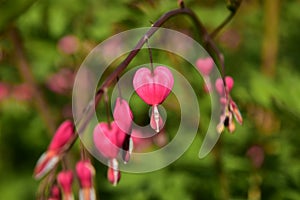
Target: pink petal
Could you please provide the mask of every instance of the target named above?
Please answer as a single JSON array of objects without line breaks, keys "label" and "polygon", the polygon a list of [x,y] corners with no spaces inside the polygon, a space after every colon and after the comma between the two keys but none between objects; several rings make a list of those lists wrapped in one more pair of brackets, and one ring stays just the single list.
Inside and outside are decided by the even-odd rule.
[{"label": "pink petal", "polygon": [[118,97],[116,101],[116,103],[113,114],[114,118],[114,120],[117,125],[122,131],[129,134],[132,126],[133,115],[129,106],[126,100],[122,99],[123,98]]},{"label": "pink petal", "polygon": [[233,87],[234,83],[234,81],[232,77],[228,76],[226,76],[225,79],[226,85],[228,89],[228,91],[231,91]]},{"label": "pink petal", "polygon": [[67,171],[63,171],[58,174],[57,179],[58,184],[60,185],[63,192],[63,193],[68,194],[72,194],[72,190],[73,176],[73,172],[70,170],[65,170]]},{"label": "pink petal", "polygon": [[64,53],[67,54],[71,54],[76,53],[76,50],[77,52],[79,46],[79,42],[77,37],[72,35],[68,35],[63,37],[59,40],[59,41],[57,45],[58,49]]},{"label": "pink petal", "polygon": [[152,73],[150,69],[146,68],[141,68],[138,70],[136,72],[133,79],[133,84],[134,88],[137,93],[147,104],[152,105],[157,105],[162,103],[169,94],[171,92],[174,82],[173,76],[171,72],[168,68],[163,66],[160,66],[155,68],[153,74]]},{"label": "pink petal", "polygon": [[239,110],[237,105],[236,104],[232,99],[230,102],[230,108],[234,116],[238,123],[242,125],[243,121],[242,115],[241,114]]},{"label": "pink petal", "polygon": [[76,173],[80,183],[81,188],[91,188],[92,186],[92,180],[95,173],[95,169],[94,168],[90,162],[91,161],[86,160],[82,160],[78,162],[77,161],[76,168]]},{"label": "pink petal", "polygon": [[55,152],[51,151],[48,151],[43,154],[42,154],[37,163],[34,170],[34,175],[35,179],[39,179],[43,177],[45,175],[51,170],[53,169],[58,162],[59,161],[59,157]]},{"label": "pink petal", "polygon": [[[223,95],[225,90],[224,86],[223,79],[219,78],[218,80],[217,78],[215,85],[217,92],[221,95]],[[226,85],[229,93],[232,89],[234,84],[233,78],[229,76],[226,76],[225,79]]]},{"label": "pink petal", "polygon": [[60,125],[55,134],[48,148],[48,150],[61,151],[63,147],[72,142],[72,139],[75,134],[74,131],[74,127],[73,123],[69,120],[66,120]]},{"label": "pink petal", "polygon": [[106,123],[105,122],[101,122],[95,127],[93,136],[94,138],[94,142],[97,149],[104,157],[109,158],[116,158],[120,149],[122,147],[126,134],[120,130],[115,122],[111,122],[110,126]]},{"label": "pink petal", "polygon": [[196,66],[200,72],[203,76],[208,76],[211,72],[213,68],[214,64],[214,62],[212,58],[210,57],[206,57],[208,58],[199,58],[196,62]]},{"label": "pink petal", "polygon": [[60,188],[56,185],[54,185],[51,187],[50,198],[57,199],[61,199],[61,195]]}]

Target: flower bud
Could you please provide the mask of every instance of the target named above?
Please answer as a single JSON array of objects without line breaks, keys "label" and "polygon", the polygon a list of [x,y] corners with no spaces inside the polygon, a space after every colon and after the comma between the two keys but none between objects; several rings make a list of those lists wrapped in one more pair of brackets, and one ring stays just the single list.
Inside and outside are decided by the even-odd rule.
[{"label": "flower bud", "polygon": [[57,181],[61,188],[62,189],[63,197],[64,200],[73,200],[74,198],[72,192],[73,174],[74,173],[70,170],[66,170],[68,171],[63,171],[59,173],[57,177]]}]

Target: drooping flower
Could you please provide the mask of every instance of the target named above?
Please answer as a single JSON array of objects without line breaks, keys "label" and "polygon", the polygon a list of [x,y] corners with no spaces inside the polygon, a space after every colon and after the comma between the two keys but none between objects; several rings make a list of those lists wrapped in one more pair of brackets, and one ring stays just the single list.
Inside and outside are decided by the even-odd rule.
[{"label": "drooping flower", "polygon": [[199,58],[196,62],[196,66],[197,68],[203,76],[209,76],[209,75],[211,72],[213,68],[214,64],[214,62],[212,58],[210,57],[206,57],[208,58]]},{"label": "drooping flower", "polygon": [[214,66],[214,62],[212,58],[210,57],[206,57],[208,58],[199,58],[196,62],[196,66],[199,71],[203,77],[205,82],[204,87],[204,91],[208,93],[212,90],[212,86],[210,76],[209,76],[212,71]]},{"label": "drooping flower", "polygon": [[136,92],[140,97],[143,101],[152,106],[152,114],[151,119],[152,117],[155,123],[151,123],[151,127],[158,133],[161,129],[161,122],[160,124],[161,118],[157,106],[163,102],[167,97],[170,93],[173,87],[174,81],[173,75],[170,70],[166,67],[162,66],[158,66],[152,71],[149,69],[144,67],[137,70],[134,76],[133,81],[133,85]]},{"label": "drooping flower", "polygon": [[220,97],[220,101],[222,108],[222,113],[220,117],[220,121],[218,125],[217,126],[217,130],[219,133],[223,132],[224,128],[227,127],[230,133],[234,132],[235,128],[235,124],[233,120],[234,117],[238,123],[241,124],[243,123],[243,119],[239,110],[236,104],[232,99],[229,92],[233,89],[234,81],[232,77],[227,76],[224,80],[226,85],[225,87],[223,79],[217,79],[215,84],[217,92],[219,93]]},{"label": "drooping flower", "polygon": [[228,94],[232,89],[234,84],[234,81],[232,77],[228,76],[226,76],[225,78],[226,88],[224,85],[223,79],[220,78],[216,80],[215,86],[217,91],[220,95],[224,95],[224,91],[225,93],[227,90]]},{"label": "drooping flower", "polygon": [[53,185],[52,186],[50,190],[50,195],[48,199],[49,200],[61,200],[61,195],[59,187],[55,184]]},{"label": "drooping flower", "polygon": [[131,152],[133,147],[131,146],[133,145],[131,135],[133,119],[133,115],[129,105],[128,102],[120,97],[118,97],[116,101],[116,102],[113,114],[115,124],[123,131],[126,135],[123,142],[122,149],[123,149],[122,154],[123,159],[126,164],[129,161]]},{"label": "drooping flower", "polygon": [[126,133],[130,133],[132,127],[133,115],[131,110],[127,101],[119,97],[116,100],[116,102],[113,114],[114,120],[114,121],[119,128],[124,132]]},{"label": "drooping flower", "polygon": [[60,158],[61,153],[65,151],[73,142],[76,137],[75,133],[74,132],[74,127],[73,123],[69,120],[65,120],[59,127],[55,133],[48,147],[46,152],[42,154],[37,163],[35,167],[34,174],[34,178],[38,179],[42,177],[52,169],[58,162]]},{"label": "drooping flower", "polygon": [[105,122],[101,122],[95,127],[93,136],[94,138],[94,142],[97,149],[104,157],[108,159],[112,159],[117,157],[120,149],[121,149],[123,145],[124,139],[126,135],[117,125],[114,121],[109,124]]},{"label": "drooping flower", "polygon": [[93,186],[93,178],[95,174],[95,170],[90,161],[88,160],[82,160],[76,163],[76,173],[79,180],[80,185],[79,198],[81,200],[94,200],[96,199],[95,190]]},{"label": "drooping flower", "polygon": [[118,162],[117,158],[119,153],[122,149],[124,142],[126,138],[126,133],[123,132],[118,126],[115,122],[110,123],[110,124],[103,122],[101,122],[95,127],[93,136],[96,149],[106,158],[108,159],[108,166],[109,164],[108,173],[108,179],[113,185],[117,184],[120,178],[120,173],[118,167]]},{"label": "drooping flower", "polygon": [[61,200],[61,195],[60,188],[55,184],[53,185],[52,186],[50,191],[50,195],[48,199],[49,200]]},{"label": "drooping flower", "polygon": [[73,176],[73,172],[71,170],[67,170],[65,171],[61,171],[57,176],[57,182],[61,188],[62,191],[62,195],[64,200],[74,200],[74,197],[72,191]]}]

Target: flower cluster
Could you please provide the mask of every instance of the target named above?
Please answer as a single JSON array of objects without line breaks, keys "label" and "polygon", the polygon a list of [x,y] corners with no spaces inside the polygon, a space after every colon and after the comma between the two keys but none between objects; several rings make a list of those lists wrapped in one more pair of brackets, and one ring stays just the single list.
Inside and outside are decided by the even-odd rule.
[{"label": "flower cluster", "polygon": [[[114,185],[116,185],[120,179],[121,174],[119,170],[119,165],[118,156],[121,152],[124,163],[128,162],[132,151],[134,142],[132,141],[138,142],[138,139],[131,137],[132,129],[133,115],[129,106],[128,102],[120,97],[117,97],[113,114],[114,120],[111,122],[101,122],[95,127],[93,135],[94,143],[96,148],[100,153],[104,157],[108,160],[108,164],[107,179]],[[167,67],[159,66],[152,71],[147,68],[141,68],[137,70],[133,79],[133,85],[136,92],[143,101],[152,107],[150,123],[151,127],[157,132],[160,132],[164,124],[157,107],[160,104],[165,100],[171,91],[174,83],[173,75]]]},{"label": "flower cluster", "polygon": [[[174,78],[171,71],[166,66],[158,66],[155,68],[150,69],[143,67],[137,70],[133,78],[133,86],[138,96],[147,104],[151,107],[150,127],[157,133],[156,139],[152,140],[148,138],[144,140],[140,138],[141,132],[137,129],[133,129],[133,121],[134,117],[128,102],[120,96],[116,99],[112,121],[100,122],[96,125],[93,131],[93,139],[94,145],[99,154],[107,160],[107,178],[110,183],[115,186],[120,181],[121,175],[119,167],[120,159],[126,164],[129,160],[134,146],[138,148],[145,147],[154,142],[161,146],[166,143],[166,136],[163,128],[164,122],[159,111],[158,106],[163,103],[172,91],[174,83]],[[68,200],[74,200],[74,195],[72,189],[74,178],[73,170],[67,168],[63,164],[60,172],[56,173],[56,171],[59,161],[61,161],[66,152],[76,140],[77,136],[74,129],[74,125],[71,121],[67,120],[60,125],[53,137],[45,153],[43,153],[36,165],[34,172],[34,178],[39,179],[48,174],[56,175],[56,180],[49,183],[49,194],[47,194],[48,199],[55,200],[63,199]],[[230,76],[223,79],[217,79],[215,85],[216,91],[218,92],[222,109],[222,113],[220,117],[220,122],[216,128],[220,134],[226,126],[231,133],[235,130],[235,125],[233,121],[233,116],[241,124],[243,120],[239,111],[235,103],[230,96],[230,92],[233,88],[234,82]],[[95,175],[95,170],[89,159],[85,156],[81,156],[81,160],[77,162],[75,170],[80,188],[78,196],[82,200],[92,200],[96,199],[95,190],[93,186],[93,178]],[[206,91],[211,92],[213,88],[211,84],[210,75],[214,66],[212,58],[198,59],[196,65],[206,81]]]},{"label": "flower cluster", "polygon": [[223,132],[224,128],[228,129],[230,133],[233,133],[235,129],[235,124],[233,120],[234,117],[238,123],[241,124],[243,123],[243,119],[239,110],[236,104],[232,99],[230,95],[230,91],[232,90],[234,83],[233,77],[227,76],[223,79],[217,79],[215,85],[216,89],[219,94],[220,98],[220,102],[222,107],[222,113],[220,117],[220,121],[218,125],[217,126],[217,130],[219,133]]},{"label": "flower cluster", "polygon": [[[67,120],[60,125],[53,137],[45,153],[42,154],[37,163],[34,170],[34,176],[36,179],[40,179],[49,173],[49,177],[51,173],[55,174],[55,169],[58,164],[62,159],[66,152],[75,141],[77,137],[74,131],[74,126],[71,121]],[[74,196],[72,191],[72,187],[74,174],[72,170],[64,169],[57,174],[56,180],[49,184],[50,186],[50,193],[51,194],[47,195],[49,200],[58,200],[62,199],[69,200],[73,200]],[[76,174],[80,185],[79,198],[81,200],[92,200],[96,199],[92,181],[95,171],[92,165],[89,160],[80,160],[76,165]]]},{"label": "flower cluster", "polygon": [[[222,78],[217,79],[215,83],[215,88],[219,95],[221,105],[222,109],[222,113],[220,117],[220,121],[218,125],[217,126],[217,130],[219,133],[223,132],[224,128],[228,128],[229,132],[234,132],[235,128],[235,124],[233,120],[233,118],[235,118],[237,122],[241,124],[243,123],[243,119],[238,108],[236,104],[232,99],[230,95],[230,91],[232,90],[234,83],[233,77],[227,76],[224,79]],[[206,92],[210,92],[212,89],[210,75],[213,69],[214,63],[213,59],[210,57],[206,57],[208,58],[199,58],[196,62],[196,66],[199,71],[203,77],[206,83],[204,88]]]}]

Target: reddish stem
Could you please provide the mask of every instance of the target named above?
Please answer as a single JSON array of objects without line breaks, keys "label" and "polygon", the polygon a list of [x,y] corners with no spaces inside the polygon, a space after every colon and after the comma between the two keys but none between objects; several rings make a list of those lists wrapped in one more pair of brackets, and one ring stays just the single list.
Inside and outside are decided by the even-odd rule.
[{"label": "reddish stem", "polygon": [[[173,17],[179,15],[186,15],[190,17],[196,26],[199,32],[202,36],[203,43],[204,43],[209,47],[208,51],[215,54],[221,66],[221,70],[225,68],[224,63],[224,59],[223,55],[218,48],[215,43],[211,38],[205,27],[194,12],[187,8],[183,7],[178,9],[172,10],[166,13],[159,18],[147,32],[139,41],[133,50],[129,54],[126,58],[116,69],[113,73],[111,73],[98,90],[95,97],[95,103],[88,104],[96,107],[103,95],[103,93],[113,82],[126,68],[147,41],[158,29],[160,27],[167,21]],[[78,122],[79,123],[84,119],[86,120],[80,124],[78,130],[79,133],[84,130],[94,113],[89,105],[82,115],[86,117],[84,118],[80,117]]]}]

